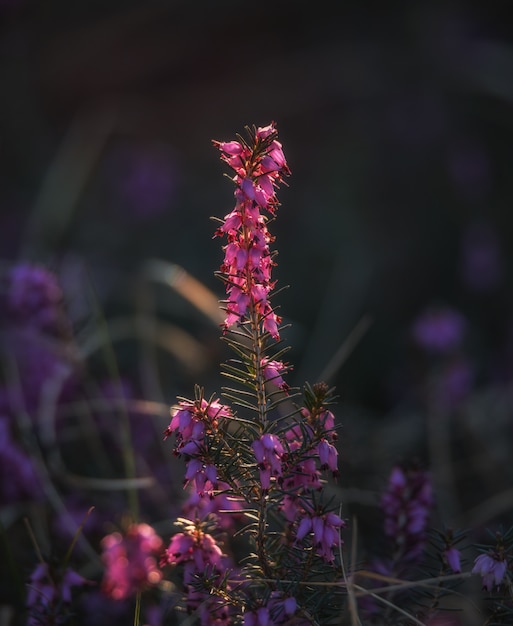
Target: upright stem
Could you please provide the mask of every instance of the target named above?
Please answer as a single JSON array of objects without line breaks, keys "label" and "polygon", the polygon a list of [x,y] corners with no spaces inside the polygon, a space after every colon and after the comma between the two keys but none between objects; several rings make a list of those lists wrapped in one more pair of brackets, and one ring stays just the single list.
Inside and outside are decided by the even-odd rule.
[{"label": "upright stem", "polygon": [[[258,425],[261,433],[265,432],[267,424],[267,397],[262,362],[264,354],[264,339],[261,324],[261,316],[257,309],[252,297],[251,290],[254,283],[254,276],[249,264],[249,253],[245,268],[246,280],[246,286],[249,297],[249,315],[254,371],[258,413]],[[265,577],[269,578],[273,577],[265,547],[265,540],[267,532],[267,495],[261,487],[258,503],[258,527],[256,541],[256,550],[261,569]],[[245,222],[243,211],[242,224],[243,239],[246,250],[250,250],[251,231]]]},{"label": "upright stem", "polygon": [[250,309],[253,349],[254,351],[254,364],[257,401],[259,420],[259,425],[262,432],[264,432],[267,424],[267,397],[265,385],[265,379],[263,373],[262,362],[264,350],[263,341],[260,325],[259,315],[255,310],[255,306],[251,302]]},{"label": "upright stem", "polygon": [[139,626],[140,622],[141,606],[141,593],[139,590],[136,595],[136,602],[134,616],[134,620],[133,625],[135,626]]}]

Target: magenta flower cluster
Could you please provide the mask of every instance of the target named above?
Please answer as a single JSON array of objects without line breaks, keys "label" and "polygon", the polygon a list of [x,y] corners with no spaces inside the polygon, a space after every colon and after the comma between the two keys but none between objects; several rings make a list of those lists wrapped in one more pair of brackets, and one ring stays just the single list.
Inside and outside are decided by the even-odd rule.
[{"label": "magenta flower cluster", "polygon": [[182,524],[183,530],[173,536],[170,543],[161,560],[161,565],[174,565],[183,564],[182,578],[186,593],[187,610],[191,612],[198,609],[202,626],[227,624],[229,612],[221,598],[212,593],[206,594],[205,591],[197,588],[198,580],[208,572],[210,579],[217,579],[226,569],[232,565],[229,558],[225,555],[212,535],[204,531],[200,522],[194,523],[183,520]]},{"label": "magenta flower cluster", "polygon": [[269,301],[269,295],[274,286],[271,275],[273,261],[269,246],[273,239],[267,228],[268,217],[274,215],[278,206],[275,190],[285,175],[290,173],[280,143],[276,140],[276,127],[272,124],[256,130],[252,145],[245,141],[213,142],[222,152],[222,158],[235,173],[233,179],[236,186],[235,193],[236,204],[234,209],[226,215],[216,234],[221,235],[226,234],[228,242],[224,249],[225,256],[221,271],[225,275],[227,295],[225,328],[241,323],[251,307],[266,331],[275,338],[279,338],[278,326],[282,320],[274,311]]},{"label": "magenta flower cluster", "polygon": [[116,600],[123,600],[148,587],[158,584],[162,578],[162,573],[158,566],[158,561],[163,543],[161,539],[150,525],[142,523],[140,524],[131,524],[124,533],[116,532],[107,535],[102,541],[102,556],[105,567],[105,572],[102,584],[102,591],[108,596]]},{"label": "magenta flower cluster", "polygon": [[216,466],[209,458],[208,447],[205,442],[205,436],[217,430],[219,418],[231,418],[231,412],[228,406],[220,404],[218,400],[207,401],[202,398],[193,402],[186,400],[180,401],[179,407],[174,414],[164,436],[166,438],[173,433],[176,433],[175,455],[185,455],[186,463],[185,486],[191,482],[197,492],[201,497],[205,492],[211,495],[214,490],[218,489],[218,479]]}]

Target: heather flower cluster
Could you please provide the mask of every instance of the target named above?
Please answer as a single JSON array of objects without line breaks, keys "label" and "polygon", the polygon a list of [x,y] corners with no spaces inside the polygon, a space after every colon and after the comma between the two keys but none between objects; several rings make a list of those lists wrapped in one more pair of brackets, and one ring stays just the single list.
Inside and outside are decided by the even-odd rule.
[{"label": "heather flower cluster", "polygon": [[218,427],[219,420],[223,418],[229,419],[231,415],[230,409],[215,400],[208,402],[202,397],[193,402],[182,400],[165,432],[165,438],[176,432],[176,445],[174,451],[176,455],[184,455],[186,459],[185,485],[192,483],[197,493],[202,497],[207,492],[210,496],[214,490],[218,489],[218,481],[217,470],[209,456],[207,438],[213,436]]},{"label": "heather flower cluster", "polygon": [[384,525],[384,534],[394,542],[393,558],[396,563],[406,564],[418,561],[422,555],[426,543],[428,522],[433,503],[432,486],[429,475],[425,471],[412,467],[407,469],[396,465],[391,472],[388,487],[382,497],[381,504],[385,516]]},{"label": "heather flower cluster", "polygon": [[[226,286],[224,337],[237,356],[224,366],[224,373],[231,385],[222,391],[230,405],[206,399],[198,387],[195,400],[180,399],[164,437],[175,434],[175,454],[185,459],[185,485],[191,493],[183,511],[196,514],[196,520],[181,520],[187,530],[173,536],[165,561],[172,566],[184,563],[188,610],[223,597],[228,605],[244,607],[244,624],[280,624],[314,612],[320,616],[331,609],[319,604],[318,591],[305,595],[299,586],[298,573],[307,580],[315,562],[315,577],[333,581],[339,578],[340,531],[347,524],[324,500],[325,475],[338,476],[335,417],[328,407],[333,392],[325,384],[306,386],[302,405],[295,402],[297,395],[284,380],[290,366],[281,360],[285,350],[279,346],[281,320],[270,301],[275,282],[271,274],[274,264],[268,223],[276,214],[278,203],[275,190],[289,170],[273,124],[248,130],[248,139],[213,144],[221,150],[221,158],[232,169],[235,186],[235,208],[225,216],[215,234],[228,237],[220,275]],[[218,532],[231,527],[237,517],[245,523],[241,531],[253,552],[239,571],[236,566],[221,582],[219,566],[222,553],[215,542]],[[210,583],[197,584],[203,568],[211,568]],[[216,504],[210,504],[222,499],[229,506],[223,510]],[[286,403],[292,403],[293,410],[282,411]]]},{"label": "heather flower cluster", "polygon": [[162,565],[183,565],[182,578],[186,593],[186,604],[188,613],[198,610],[200,621],[203,626],[229,624],[229,610],[223,598],[223,594],[217,595],[213,587],[207,595],[201,587],[201,580],[207,576],[211,582],[218,582],[225,571],[231,564],[228,556],[224,554],[213,536],[204,530],[203,525],[199,522],[193,522],[184,519],[180,519],[176,522],[182,527],[182,531],[174,535],[161,560]]},{"label": "heather flower cluster", "polygon": [[115,532],[106,536],[102,541],[102,556],[105,566],[105,573],[102,585],[102,591],[110,597],[116,600],[122,600],[134,595],[148,587],[157,585],[162,578],[162,573],[158,567],[158,560],[162,546],[162,540],[148,524],[132,524],[127,529],[125,533]]},{"label": "heather flower cluster", "polygon": [[256,129],[249,143],[242,138],[238,141],[222,142],[214,141],[215,145],[221,150],[222,158],[234,172],[233,181],[236,185],[235,194],[236,206],[224,219],[216,234],[221,235],[226,234],[228,242],[224,249],[225,256],[221,271],[225,278],[227,294],[225,330],[242,321],[250,313],[257,316],[257,320],[275,339],[279,338],[278,326],[282,320],[274,311],[269,301],[269,295],[274,287],[271,274],[274,263],[269,245],[273,240],[267,228],[268,218],[275,215],[278,204],[275,189],[290,172],[273,124]]}]

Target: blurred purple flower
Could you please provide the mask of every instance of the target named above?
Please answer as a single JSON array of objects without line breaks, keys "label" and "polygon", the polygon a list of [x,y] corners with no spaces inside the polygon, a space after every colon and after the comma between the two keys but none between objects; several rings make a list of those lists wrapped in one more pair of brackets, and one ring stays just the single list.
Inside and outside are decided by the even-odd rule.
[{"label": "blurred purple flower", "polygon": [[385,515],[384,526],[385,535],[394,541],[395,547],[395,557],[399,562],[406,563],[416,562],[422,554],[426,541],[427,524],[433,503],[432,488],[431,481],[428,473],[419,469],[395,466],[390,474],[388,486],[381,499],[381,506]]},{"label": "blurred purple flower", "polygon": [[466,329],[466,319],[457,311],[448,307],[432,307],[424,312],[417,318],[412,327],[412,336],[417,345],[428,352],[433,353],[445,354],[453,351],[459,348],[463,340]]},{"label": "blurred purple flower", "polygon": [[493,226],[485,221],[471,223],[462,235],[460,269],[463,283],[470,289],[474,291],[488,291],[497,287],[503,279],[503,263],[499,240],[497,233]]},{"label": "blurred purple flower", "polygon": [[1,398],[9,415],[17,414],[20,410],[26,411],[33,417],[37,416],[42,406],[48,401],[62,402],[72,398],[76,394],[80,379],[80,369],[70,344],[45,336],[31,328],[13,328],[1,338],[0,346],[9,357],[7,371],[9,376],[6,389]]},{"label": "blurred purple flower", "polygon": [[65,307],[63,293],[56,275],[42,265],[24,262],[12,266],[2,277],[0,284],[0,320],[4,332],[0,334],[0,348],[5,356],[5,368],[8,377],[6,390],[2,397],[6,404],[8,414],[17,414],[21,409],[34,416],[44,399],[44,392],[48,390],[53,402],[73,394],[78,377],[77,363],[72,348],[72,331]]},{"label": "blurred purple flower", "polygon": [[111,187],[121,202],[121,209],[134,218],[147,219],[160,216],[172,207],[177,187],[179,176],[176,157],[171,149],[163,144],[150,144],[138,146],[131,144],[120,146],[112,153],[108,167]]},{"label": "blurred purple flower", "polygon": [[51,571],[48,563],[40,563],[36,567],[30,578],[27,600],[27,606],[29,613],[27,626],[40,626],[44,624],[63,624],[68,621],[67,608],[70,604],[72,599],[72,587],[81,586],[90,583],[77,573],[68,568],[63,572]]},{"label": "blurred purple flower", "polygon": [[462,358],[457,358],[446,365],[441,372],[433,393],[435,404],[441,409],[454,409],[460,406],[466,400],[473,388],[476,374],[474,366],[466,359]]},{"label": "blurred purple flower", "polygon": [[4,283],[0,293],[0,314],[6,323],[15,326],[29,327],[40,332],[63,339],[69,339],[71,332],[69,321],[65,310],[63,294],[55,274],[44,267],[36,264],[26,263],[20,263],[11,268],[4,279]]}]

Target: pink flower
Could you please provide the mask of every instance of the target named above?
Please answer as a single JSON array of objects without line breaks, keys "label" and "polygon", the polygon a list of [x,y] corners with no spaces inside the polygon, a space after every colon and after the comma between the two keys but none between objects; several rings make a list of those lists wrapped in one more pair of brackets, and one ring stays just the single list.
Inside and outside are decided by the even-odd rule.
[{"label": "pink flower", "polygon": [[222,142],[218,143],[219,149],[227,154],[232,155],[238,155],[242,153],[243,149],[242,145],[236,141],[231,141],[229,142]]},{"label": "pink flower", "polygon": [[286,392],[289,390],[289,387],[282,377],[282,373],[286,372],[288,368],[282,361],[270,360],[264,357],[261,362],[263,369],[263,373],[266,381],[271,382],[276,386]]},{"label": "pink flower", "polygon": [[176,441],[175,454],[187,457],[186,465],[185,486],[192,482],[200,496],[207,492],[210,496],[213,490],[217,489],[217,469],[209,458],[208,443],[208,435],[218,429],[218,418],[232,418],[231,409],[215,400],[207,401],[202,398],[194,401],[182,400],[179,404],[179,409],[174,413],[169,426],[165,432],[165,439],[171,434],[176,432]]},{"label": "pink flower", "polygon": [[223,604],[215,594],[208,591],[204,591],[196,587],[198,576],[203,576],[208,568],[211,573],[210,577],[221,576],[230,563],[215,540],[213,536],[203,531],[201,524],[183,519],[183,531],[174,535],[161,561],[161,565],[168,564],[174,566],[180,564],[184,565],[183,579],[187,596],[187,604],[190,611],[200,608],[200,620],[202,625],[219,624],[227,623],[227,611]]},{"label": "pink flower", "polygon": [[233,180],[236,186],[235,193],[236,206],[225,218],[223,223],[216,231],[215,235],[227,235],[228,239],[221,271],[226,277],[227,290],[225,330],[238,323],[243,323],[249,309],[257,313],[262,329],[278,340],[280,317],[275,314],[269,302],[269,296],[274,286],[271,277],[272,260],[268,244],[273,240],[267,229],[267,222],[261,210],[274,216],[278,203],[275,191],[285,175],[290,173],[280,144],[276,139],[277,133],[273,123],[266,127],[255,129],[251,132],[249,142],[212,142],[221,150],[221,158],[234,172]]},{"label": "pink flower", "polygon": [[205,425],[209,429],[217,429],[217,420],[222,417],[231,418],[231,412],[229,408],[215,400],[209,402],[203,398],[194,401],[184,400],[180,401],[178,409],[172,412],[172,418],[170,423],[164,434],[166,438],[176,431],[181,441],[191,439],[199,440],[202,437],[205,430]]},{"label": "pink flower", "polygon": [[503,580],[507,569],[507,563],[506,559],[495,558],[496,555],[488,554],[480,554],[475,560],[472,572],[482,575],[482,580],[483,588],[488,590],[490,592],[495,587],[499,587]]},{"label": "pink flower", "polygon": [[108,535],[102,540],[102,558],[106,568],[102,584],[102,591],[108,596],[115,600],[122,600],[148,587],[157,585],[162,580],[162,574],[158,568],[156,558],[159,554],[162,547],[162,541],[149,524],[131,524],[123,536],[119,531]]}]

